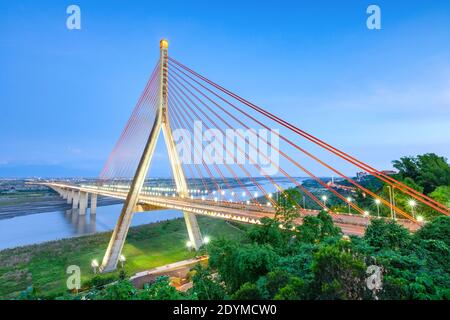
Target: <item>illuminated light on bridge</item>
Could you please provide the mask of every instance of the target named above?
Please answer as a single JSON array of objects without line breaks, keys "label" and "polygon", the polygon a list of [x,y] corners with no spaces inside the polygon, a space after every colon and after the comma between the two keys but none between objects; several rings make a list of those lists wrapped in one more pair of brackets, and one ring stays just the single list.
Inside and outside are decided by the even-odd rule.
[{"label": "illuminated light on bridge", "polygon": [[[338,168],[350,165],[371,175],[397,192],[407,195],[419,205],[449,216],[449,210],[446,206],[325,142],[215,83],[176,60],[168,56],[168,41],[163,39],[160,43],[160,59],[150,76],[122,133],[108,158],[96,184],[92,186],[78,186],[65,183],[47,183],[75,206],[86,206],[86,194],[106,196],[126,200],[101,266],[102,271],[111,271],[116,268],[135,207],[139,205],[181,210],[184,214],[192,248],[198,249],[203,240],[194,215],[198,214],[261,225],[260,218],[273,216],[278,204],[273,199],[272,193],[275,189],[287,199],[288,195],[274,178],[253,158],[254,154],[273,167],[281,177],[289,182],[290,187],[296,187],[309,201],[314,209],[306,208],[305,200],[294,205],[302,215],[317,215],[321,209],[328,211],[334,222],[347,234],[361,235],[372,218],[358,205],[358,201],[347,198],[315,175],[311,168],[318,167],[345,180],[353,187],[374,200],[380,216],[379,206],[384,206],[399,217],[398,221],[412,231],[420,227],[423,217],[415,218],[391,201],[376,194],[344,174]],[[171,131],[178,129],[192,133],[199,120],[206,130],[214,128],[224,136],[226,141],[218,141],[225,155],[235,160],[232,164],[226,163],[217,164],[209,158],[200,157],[201,161],[192,163],[182,163],[175,147]],[[174,184],[170,182],[149,189],[147,176],[159,132],[163,132],[173,172]],[[264,129],[279,140],[279,145],[272,144],[268,136],[259,138],[281,157],[279,162],[275,162],[259,149],[248,138],[248,150],[239,146],[238,142],[227,138],[224,134],[227,129],[236,130],[236,138],[245,139],[238,128],[251,132],[256,128]],[[341,204],[346,204],[356,215],[350,215],[332,212],[326,205],[327,195],[322,195],[321,200],[294,177],[306,177],[314,181]],[[190,194],[212,189],[213,201],[204,199],[189,199]],[[191,141],[194,156],[201,153],[207,142],[195,140],[197,136],[193,135],[195,141]],[[224,197],[225,189],[230,191],[232,201],[218,201],[216,190]],[[226,147],[227,142],[235,148],[236,154],[230,154]],[[240,192],[243,197],[250,196],[243,205],[237,197]],[[237,161],[236,155],[246,160],[244,164]],[[262,177],[267,184],[261,183],[255,177]],[[301,217],[296,223],[302,223]],[[238,189],[239,193],[232,191]]]}]

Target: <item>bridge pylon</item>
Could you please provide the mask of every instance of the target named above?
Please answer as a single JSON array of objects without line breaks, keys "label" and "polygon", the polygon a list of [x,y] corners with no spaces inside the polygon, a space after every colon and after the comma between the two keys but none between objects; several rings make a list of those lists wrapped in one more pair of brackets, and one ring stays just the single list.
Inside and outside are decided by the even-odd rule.
[{"label": "bridge pylon", "polygon": [[[164,39],[160,41],[159,86],[159,107],[157,108],[155,120],[135,174],[121,212],[100,267],[101,272],[110,272],[115,270],[130,226],[132,217],[138,203],[140,194],[146,178],[160,133],[162,131],[168,153],[172,171],[179,195],[183,197],[188,197],[188,188],[186,180],[176,148],[169,122],[168,115],[168,42]],[[190,240],[194,248],[198,250],[203,242],[200,230],[194,213],[187,212],[183,212]]]}]

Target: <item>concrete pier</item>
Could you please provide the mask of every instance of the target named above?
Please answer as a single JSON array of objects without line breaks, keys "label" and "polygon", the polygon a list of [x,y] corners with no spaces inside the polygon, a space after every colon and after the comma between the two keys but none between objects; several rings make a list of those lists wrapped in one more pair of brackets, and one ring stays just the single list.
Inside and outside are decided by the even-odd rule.
[{"label": "concrete pier", "polygon": [[75,191],[73,195],[72,208],[73,209],[78,209],[80,194],[80,192],[76,191]]},{"label": "concrete pier", "polygon": [[85,215],[88,203],[88,196],[89,194],[85,192],[79,192],[79,215]]},{"label": "concrete pier", "polygon": [[69,190],[68,192],[67,190],[67,204],[71,204],[72,202],[74,191]]},{"label": "concrete pier", "polygon": [[97,206],[97,194],[91,194],[90,207],[90,214],[96,214]]}]

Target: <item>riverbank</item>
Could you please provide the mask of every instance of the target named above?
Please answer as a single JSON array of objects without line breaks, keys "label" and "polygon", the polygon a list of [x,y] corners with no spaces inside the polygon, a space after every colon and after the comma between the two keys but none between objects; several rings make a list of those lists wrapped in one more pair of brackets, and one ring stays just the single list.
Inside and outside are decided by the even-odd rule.
[{"label": "riverbank", "polygon": [[[12,298],[31,285],[43,296],[55,296],[63,294],[66,290],[66,281],[68,276],[66,272],[67,266],[76,265],[80,267],[82,283],[88,281],[94,277],[91,265],[92,260],[97,259],[100,263],[110,238],[112,232],[105,232],[86,236],[49,242],[41,244],[8,249],[0,251],[0,299]],[[130,228],[126,243],[123,250],[123,254],[127,259],[125,266],[125,272],[129,275],[155,267],[194,257],[195,253],[187,250],[185,244],[188,238],[187,232],[183,219],[177,219],[145,225]],[[203,234],[214,238],[223,237],[231,239],[241,237],[242,233],[222,220],[199,216],[198,221]],[[118,271],[104,276],[117,276]]]}]

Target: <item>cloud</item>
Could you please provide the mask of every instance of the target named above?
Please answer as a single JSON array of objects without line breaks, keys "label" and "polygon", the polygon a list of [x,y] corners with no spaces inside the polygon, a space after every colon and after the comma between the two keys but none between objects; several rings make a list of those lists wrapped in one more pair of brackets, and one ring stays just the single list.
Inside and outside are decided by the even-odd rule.
[{"label": "cloud", "polygon": [[82,154],[83,153],[82,149],[74,147],[69,146],[68,149],[67,147],[69,153],[76,155]]}]

